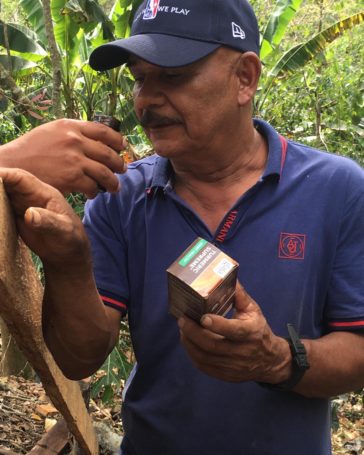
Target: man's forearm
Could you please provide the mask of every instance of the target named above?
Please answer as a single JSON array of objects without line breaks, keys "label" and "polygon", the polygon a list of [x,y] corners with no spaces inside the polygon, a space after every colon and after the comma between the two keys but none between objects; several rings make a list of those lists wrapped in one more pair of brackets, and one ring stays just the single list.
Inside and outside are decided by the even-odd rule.
[{"label": "man's forearm", "polygon": [[295,388],[294,391],[305,396],[310,397],[327,398],[354,390],[358,390],[364,387],[364,335],[346,332],[335,332],[316,340],[304,340],[310,365],[303,378]]},{"label": "man's forearm", "polygon": [[91,271],[82,271],[78,270],[65,272],[54,272],[45,269],[46,281],[43,308],[43,331],[45,340],[57,363],[65,375],[71,379],[79,379],[89,376],[100,366],[114,345],[115,339],[105,308],[98,294]]}]

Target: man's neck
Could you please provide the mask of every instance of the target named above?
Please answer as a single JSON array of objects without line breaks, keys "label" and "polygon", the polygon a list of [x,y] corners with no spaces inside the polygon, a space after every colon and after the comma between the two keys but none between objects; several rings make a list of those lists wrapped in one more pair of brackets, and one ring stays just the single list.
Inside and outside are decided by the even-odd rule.
[{"label": "man's neck", "polygon": [[227,147],[212,158],[213,153],[206,152],[206,158],[194,166],[189,166],[184,163],[179,163],[172,162],[175,171],[174,186],[176,193],[193,208],[210,228],[211,232],[214,232],[224,216],[237,200],[243,194],[257,182],[263,173],[267,162],[268,148],[264,138],[254,129],[251,140],[240,144],[240,150]]}]

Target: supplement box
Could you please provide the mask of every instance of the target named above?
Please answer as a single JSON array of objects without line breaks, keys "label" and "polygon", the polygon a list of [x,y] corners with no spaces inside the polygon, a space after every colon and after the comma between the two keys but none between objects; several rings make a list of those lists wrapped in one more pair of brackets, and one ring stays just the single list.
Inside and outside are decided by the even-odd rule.
[{"label": "supplement box", "polygon": [[169,301],[169,312],[177,318],[185,315],[197,321],[206,313],[212,313],[224,316],[231,309],[235,292],[239,264],[234,260],[214,245],[201,238],[197,238],[167,270]]}]

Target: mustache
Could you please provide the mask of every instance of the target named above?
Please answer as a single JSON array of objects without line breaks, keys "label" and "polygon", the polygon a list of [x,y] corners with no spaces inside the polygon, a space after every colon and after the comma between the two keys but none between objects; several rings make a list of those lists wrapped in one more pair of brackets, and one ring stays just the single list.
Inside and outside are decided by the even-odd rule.
[{"label": "mustache", "polygon": [[143,128],[154,128],[173,125],[176,124],[180,124],[182,123],[180,119],[178,118],[169,117],[163,116],[154,112],[149,110],[145,110],[142,115],[143,116],[139,119],[140,123]]}]

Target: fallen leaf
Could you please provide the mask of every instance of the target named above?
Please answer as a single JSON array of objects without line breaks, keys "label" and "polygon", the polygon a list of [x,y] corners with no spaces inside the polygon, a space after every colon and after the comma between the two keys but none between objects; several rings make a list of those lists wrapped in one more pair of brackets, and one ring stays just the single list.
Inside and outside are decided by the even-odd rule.
[{"label": "fallen leaf", "polygon": [[45,432],[48,432],[57,422],[57,420],[55,419],[46,418],[45,421]]},{"label": "fallen leaf", "polygon": [[58,413],[58,411],[52,404],[48,403],[49,404],[41,404],[36,406],[35,411],[45,417],[49,414],[54,414]]}]

